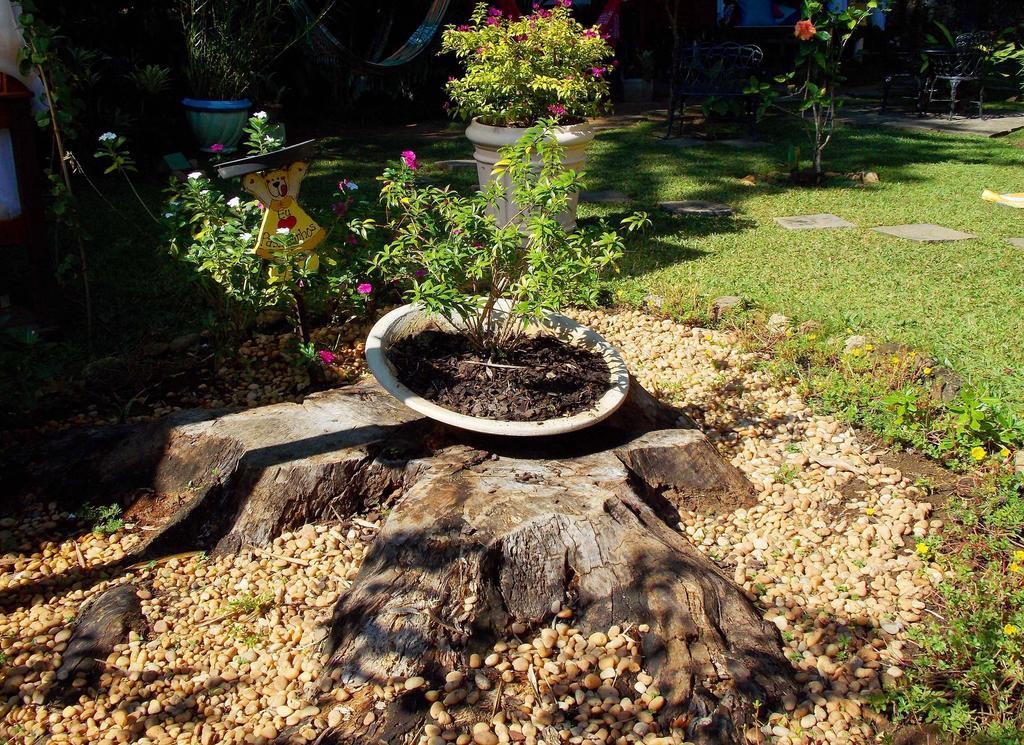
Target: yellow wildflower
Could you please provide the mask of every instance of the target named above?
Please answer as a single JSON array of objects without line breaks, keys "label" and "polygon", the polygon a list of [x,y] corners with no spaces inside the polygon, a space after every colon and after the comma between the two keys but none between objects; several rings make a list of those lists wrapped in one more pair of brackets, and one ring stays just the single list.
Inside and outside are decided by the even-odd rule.
[{"label": "yellow wildflower", "polygon": [[1014,562],[1009,564],[1008,568],[1010,572],[1017,573],[1022,573],[1023,570],[1021,564]]},{"label": "yellow wildflower", "polygon": [[855,347],[855,348],[851,350],[851,355],[855,357],[860,357],[863,353],[863,349],[860,347]]},{"label": "yellow wildflower", "polygon": [[890,359],[891,364],[894,365],[898,365],[900,361],[899,357],[895,355],[893,355]]},{"label": "yellow wildflower", "polygon": [[866,344],[864,347],[865,350],[870,352],[874,350],[874,345],[872,344]]},{"label": "yellow wildflower", "polygon": [[931,375],[932,371],[932,367],[925,367],[923,371],[924,375]]},{"label": "yellow wildflower", "polygon": [[1020,550],[1016,550],[1013,554],[1013,560],[1020,562],[1024,562],[1024,551]]},{"label": "yellow wildflower", "polygon": [[1002,458],[1006,458],[1010,456],[1010,451],[1005,447],[1003,447],[999,452],[999,456]]},{"label": "yellow wildflower", "polygon": [[931,550],[927,543],[922,542],[918,542],[916,546],[916,553],[921,556],[925,556],[929,554]]},{"label": "yellow wildflower", "polygon": [[971,449],[970,454],[973,459],[977,461],[981,461],[985,459],[987,455],[986,449],[980,446],[976,446]]},{"label": "yellow wildflower", "polygon": [[908,357],[912,358],[916,357],[917,353],[917,352],[912,350],[908,353]]},{"label": "yellow wildflower", "polygon": [[1020,632],[1020,628],[1013,624],[1007,624],[1003,627],[1003,631],[1006,636],[1011,637],[1018,635]]},{"label": "yellow wildflower", "polygon": [[817,334],[813,333],[811,333],[807,335],[807,339],[811,341],[816,340],[817,338]]},{"label": "yellow wildflower", "polygon": [[869,507],[865,509],[865,514],[869,516],[873,516],[875,514],[875,510],[873,507]]}]

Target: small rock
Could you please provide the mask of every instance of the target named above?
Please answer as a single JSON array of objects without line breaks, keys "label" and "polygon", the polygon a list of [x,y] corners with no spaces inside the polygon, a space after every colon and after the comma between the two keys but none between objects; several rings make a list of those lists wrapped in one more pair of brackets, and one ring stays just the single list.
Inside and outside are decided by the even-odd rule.
[{"label": "small rock", "polygon": [[868,171],[863,174],[863,183],[868,184],[876,184],[880,182],[880,179],[877,173],[872,171]]},{"label": "small rock", "polygon": [[175,353],[180,353],[185,351],[196,345],[201,339],[201,335],[197,333],[191,333],[182,335],[172,340],[169,345],[169,351]]},{"label": "small rock", "polygon": [[778,333],[786,330],[791,322],[788,317],[781,313],[775,313],[768,319],[767,326],[769,332]]},{"label": "small rock", "polygon": [[845,340],[844,347],[845,351],[848,353],[857,348],[863,348],[868,342],[867,338],[863,335],[852,335]]},{"label": "small rock", "polygon": [[711,306],[711,315],[713,320],[718,321],[729,313],[735,310],[741,310],[744,306],[744,301],[741,297],[735,296],[721,296],[714,299]]}]

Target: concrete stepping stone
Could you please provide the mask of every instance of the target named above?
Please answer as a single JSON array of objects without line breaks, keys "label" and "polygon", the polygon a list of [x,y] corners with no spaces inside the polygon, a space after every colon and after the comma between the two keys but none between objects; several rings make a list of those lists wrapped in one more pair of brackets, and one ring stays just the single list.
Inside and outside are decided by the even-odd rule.
[{"label": "concrete stepping stone", "polygon": [[942,226],[933,224],[909,224],[894,226],[883,226],[873,229],[877,232],[918,242],[946,242],[964,240],[976,238],[976,235],[946,228]]},{"label": "concrete stepping stone", "polygon": [[726,217],[734,215],[734,209],[728,205],[700,200],[685,200],[681,201],[669,201],[658,203],[661,208],[673,214],[682,215],[714,217]]},{"label": "concrete stepping stone", "polygon": [[580,201],[587,203],[618,203],[631,201],[629,195],[617,190],[608,190],[586,191],[580,192]]},{"label": "concrete stepping stone", "polygon": [[1024,249],[1024,238],[1008,238],[1009,243],[1019,248]]},{"label": "concrete stepping stone", "polygon": [[448,168],[449,170],[470,169],[476,169],[476,161],[472,159],[453,159],[447,160],[438,161],[438,164]]},{"label": "concrete stepping stone", "polygon": [[826,213],[819,214],[785,217],[776,217],[775,222],[787,230],[804,230],[849,228],[856,227],[856,225],[840,217]]}]

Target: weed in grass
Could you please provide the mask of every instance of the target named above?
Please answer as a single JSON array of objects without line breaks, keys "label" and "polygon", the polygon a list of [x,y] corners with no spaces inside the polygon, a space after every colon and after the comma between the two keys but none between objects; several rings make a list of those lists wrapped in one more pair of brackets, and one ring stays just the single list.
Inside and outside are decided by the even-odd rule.
[{"label": "weed in grass", "polygon": [[102,506],[97,506],[87,503],[81,509],[78,514],[80,518],[92,524],[92,532],[100,534],[111,535],[124,529],[124,521],[121,517],[122,511],[121,505],[113,504]]},{"label": "weed in grass", "polygon": [[261,614],[267,611],[273,604],[273,596],[269,593],[263,593],[256,595],[246,593],[229,601],[228,606],[232,611],[245,614]]}]

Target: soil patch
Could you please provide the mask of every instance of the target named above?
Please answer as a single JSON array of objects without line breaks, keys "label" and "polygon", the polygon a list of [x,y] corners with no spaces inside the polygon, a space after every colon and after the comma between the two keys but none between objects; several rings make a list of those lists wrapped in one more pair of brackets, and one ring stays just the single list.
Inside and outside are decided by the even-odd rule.
[{"label": "soil patch", "polygon": [[458,334],[428,330],[399,341],[390,350],[389,357],[402,383],[421,396],[439,405],[466,415],[511,421],[536,421],[574,415],[592,408],[609,388],[609,368],[601,355],[583,348],[569,345],[551,336],[539,336],[528,339],[506,358],[494,360],[485,357],[471,348],[466,337]]}]

